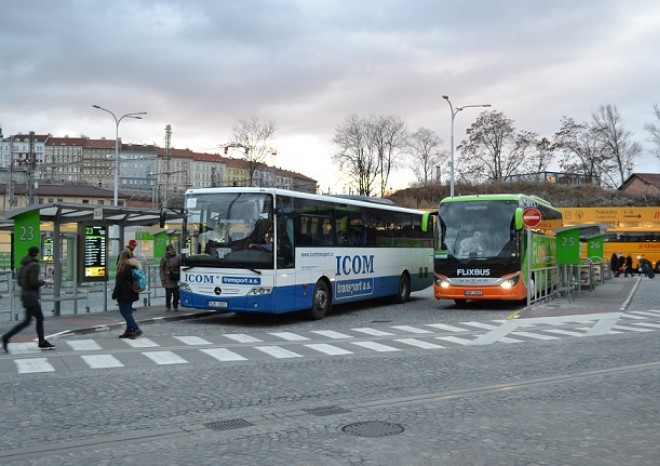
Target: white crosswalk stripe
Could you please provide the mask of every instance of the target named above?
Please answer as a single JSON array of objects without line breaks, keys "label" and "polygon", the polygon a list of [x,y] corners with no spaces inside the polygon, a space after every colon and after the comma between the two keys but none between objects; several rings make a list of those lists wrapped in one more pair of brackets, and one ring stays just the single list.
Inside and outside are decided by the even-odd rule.
[{"label": "white crosswalk stripe", "polygon": [[151,352],[144,352],[143,354],[154,362],[159,365],[176,364],[184,364],[189,362],[184,359],[171,351],[155,351]]},{"label": "white crosswalk stripe", "polygon": [[128,339],[123,339],[128,345],[134,348],[141,348],[154,347],[161,346],[148,338],[141,337],[134,340]]},{"label": "white crosswalk stripe", "polygon": [[105,354],[103,355],[86,355],[80,356],[87,364],[90,368],[95,369],[107,368],[124,367],[124,364],[112,355]]},{"label": "white crosswalk stripe", "polygon": [[652,329],[635,327],[620,325],[614,325],[612,328],[615,330],[623,331],[628,332],[649,332],[653,331]]},{"label": "white crosswalk stripe", "polygon": [[446,336],[444,337],[435,337],[435,339],[457,344],[462,345],[466,345],[471,344],[472,340],[464,338],[457,337],[451,336]]},{"label": "white crosswalk stripe", "polygon": [[397,326],[392,326],[391,328],[411,333],[420,334],[426,334],[433,333],[432,331],[410,326],[404,325],[401,325]]},{"label": "white crosswalk stripe", "polygon": [[443,346],[420,340],[409,338],[404,339],[398,339],[394,341],[413,346],[421,348],[428,349],[445,348]]},{"label": "white crosswalk stripe", "polygon": [[371,328],[354,328],[350,330],[374,336],[390,336],[395,334]]},{"label": "white crosswalk stripe", "polygon": [[397,348],[374,342],[364,341],[366,342],[351,342],[351,344],[379,352],[384,352],[399,351],[399,349]]},{"label": "white crosswalk stripe", "polygon": [[471,327],[475,327],[479,329],[491,330],[495,328],[499,327],[499,325],[495,325],[482,322],[477,322],[472,321],[468,322],[461,322],[462,325],[466,325]]},{"label": "white crosswalk stripe", "polygon": [[265,353],[271,356],[279,359],[284,358],[291,358],[302,357],[302,355],[286,349],[276,346],[258,346],[254,348]]},{"label": "white crosswalk stripe", "polygon": [[441,324],[437,323],[438,324],[426,324],[426,327],[427,326],[441,330],[452,332],[468,332],[469,330],[467,329],[454,326],[445,324]]},{"label": "white crosswalk stripe", "polygon": [[101,346],[94,340],[90,339],[86,339],[82,340],[74,340],[65,342],[74,350],[77,351],[81,351],[102,350]]},{"label": "white crosswalk stripe", "polygon": [[351,338],[353,337],[347,334],[335,331],[329,330],[312,330],[311,333],[313,333],[333,339],[340,339]]},{"label": "white crosswalk stripe", "polygon": [[344,355],[353,354],[352,352],[332,345],[326,344],[305,344],[304,346],[320,352],[329,355]]},{"label": "white crosswalk stripe", "polygon": [[18,372],[23,374],[28,373],[55,372],[55,368],[48,362],[47,358],[32,358],[30,359],[20,359],[14,360],[17,366]]},{"label": "white crosswalk stripe", "polygon": [[202,352],[212,357],[217,360],[222,362],[227,361],[237,361],[246,360],[248,359],[234,352],[227,349],[221,348],[212,348],[210,349],[201,349]]},{"label": "white crosswalk stripe", "polygon": [[194,336],[174,336],[174,338],[189,346],[194,346],[211,345],[212,343],[207,340],[200,337]]},{"label": "white crosswalk stripe", "polygon": [[309,340],[309,338],[303,336],[295,333],[289,332],[269,332],[269,334],[283,339],[289,341],[302,341]]},{"label": "white crosswalk stripe", "polygon": [[254,337],[249,335],[243,334],[224,334],[223,337],[225,337],[237,342],[242,343],[259,343],[264,341]]}]

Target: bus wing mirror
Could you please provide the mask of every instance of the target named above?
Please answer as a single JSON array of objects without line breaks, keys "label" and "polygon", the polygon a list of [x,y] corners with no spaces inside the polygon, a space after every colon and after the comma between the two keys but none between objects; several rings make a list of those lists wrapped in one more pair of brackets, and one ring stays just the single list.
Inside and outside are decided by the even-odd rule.
[{"label": "bus wing mirror", "polygon": [[515,229],[518,231],[523,229],[523,209],[519,207],[517,207],[515,213]]},{"label": "bus wing mirror", "polygon": [[432,215],[437,215],[438,211],[434,211],[425,211],[423,214],[421,224],[421,231],[424,232],[428,232],[429,230],[429,222]]}]

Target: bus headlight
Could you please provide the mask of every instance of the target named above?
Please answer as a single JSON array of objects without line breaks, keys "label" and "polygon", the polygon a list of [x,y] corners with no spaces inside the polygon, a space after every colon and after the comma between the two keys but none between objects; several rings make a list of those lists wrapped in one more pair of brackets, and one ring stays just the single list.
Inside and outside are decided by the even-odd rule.
[{"label": "bus headlight", "polygon": [[506,278],[504,278],[500,284],[500,288],[507,290],[512,288],[515,287],[518,282],[520,277],[518,273],[514,275]]},{"label": "bus headlight", "polygon": [[271,294],[272,290],[271,288],[263,287],[254,287],[256,288],[252,288],[249,292],[248,295],[260,295]]},{"label": "bus headlight", "polygon": [[438,287],[445,289],[449,288],[451,286],[449,281],[448,281],[446,277],[441,276],[437,276],[435,280]]},{"label": "bus headlight", "polygon": [[187,282],[180,282],[179,285],[179,289],[188,292],[192,290]]}]

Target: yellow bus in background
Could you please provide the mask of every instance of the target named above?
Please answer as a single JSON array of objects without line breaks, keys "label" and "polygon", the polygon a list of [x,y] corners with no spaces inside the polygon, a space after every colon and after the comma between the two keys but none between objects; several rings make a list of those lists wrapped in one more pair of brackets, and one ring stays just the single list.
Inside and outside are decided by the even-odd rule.
[{"label": "yellow bus in background", "polygon": [[639,262],[638,257],[643,256],[650,261],[655,271],[660,273],[660,206],[658,207],[603,207],[561,208],[565,226],[581,224],[604,224],[608,225],[604,238],[604,260],[609,260],[613,253],[622,253],[624,257],[630,254],[633,259],[633,266],[637,271]]}]

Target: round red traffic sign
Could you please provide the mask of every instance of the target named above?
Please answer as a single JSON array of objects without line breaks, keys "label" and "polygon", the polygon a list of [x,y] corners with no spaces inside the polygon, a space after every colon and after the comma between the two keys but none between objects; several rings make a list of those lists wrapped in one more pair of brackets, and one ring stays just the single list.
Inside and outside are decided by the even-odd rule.
[{"label": "round red traffic sign", "polygon": [[526,208],[523,213],[523,222],[527,227],[532,228],[538,226],[541,222],[542,218],[539,210],[534,208]]}]

